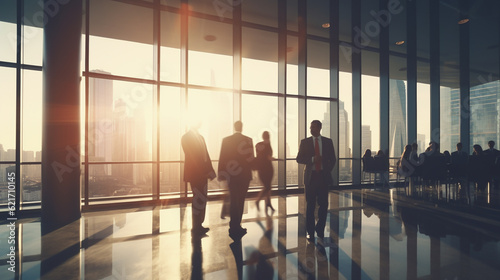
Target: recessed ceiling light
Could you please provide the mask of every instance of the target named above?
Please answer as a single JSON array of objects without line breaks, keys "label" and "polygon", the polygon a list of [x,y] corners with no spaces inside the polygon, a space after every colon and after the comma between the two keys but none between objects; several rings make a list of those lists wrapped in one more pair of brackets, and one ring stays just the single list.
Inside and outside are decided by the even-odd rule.
[{"label": "recessed ceiling light", "polygon": [[216,40],[216,36],[212,35],[206,35],[204,38],[205,40],[211,42],[211,41],[215,41]]},{"label": "recessed ceiling light", "polygon": [[458,24],[464,24],[470,21],[469,20],[468,18],[464,18],[466,19],[461,19],[463,20],[458,21]]},{"label": "recessed ceiling light", "polygon": [[329,28],[330,27],[330,23],[323,23],[322,26],[324,28]]},{"label": "recessed ceiling light", "polygon": [[396,45],[402,45],[406,42],[403,40],[395,42]]}]

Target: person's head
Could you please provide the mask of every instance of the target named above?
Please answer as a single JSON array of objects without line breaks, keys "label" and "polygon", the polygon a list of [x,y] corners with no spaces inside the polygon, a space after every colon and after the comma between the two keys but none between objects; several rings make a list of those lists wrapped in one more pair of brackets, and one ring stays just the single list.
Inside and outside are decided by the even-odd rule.
[{"label": "person's head", "polygon": [[418,145],[415,141],[413,144],[412,142],[411,148],[412,146],[412,151],[415,151],[416,152],[418,148]]},{"label": "person's head", "polygon": [[366,149],[364,154],[363,157],[371,157],[371,150],[370,149]]},{"label": "person's head", "polygon": [[483,151],[482,147],[480,145],[476,144],[474,145],[473,146],[473,154],[476,155],[480,155]]},{"label": "person's head", "polygon": [[443,153],[444,156],[446,157],[450,157],[451,155],[449,151],[447,150],[446,149]]},{"label": "person's head", "polygon": [[322,123],[318,120],[313,120],[310,125],[310,131],[312,136],[316,137],[320,136],[320,132],[322,128]]},{"label": "person's head", "polygon": [[493,149],[495,145],[495,142],[493,140],[489,140],[491,141],[488,141],[488,147],[491,149]]},{"label": "person's head", "polygon": [[237,132],[242,132],[242,127],[243,125],[241,121],[236,121],[234,124],[234,130]]},{"label": "person's head", "polygon": [[380,157],[381,156],[385,156],[384,152],[382,150],[378,150],[377,154],[376,155]]},{"label": "person's head", "polygon": [[461,151],[462,149],[462,143],[460,142],[459,141],[456,145],[456,149],[457,151]]},{"label": "person's head", "polygon": [[264,131],[262,134],[262,139],[264,140],[268,140],[270,139],[270,135],[268,131]]}]

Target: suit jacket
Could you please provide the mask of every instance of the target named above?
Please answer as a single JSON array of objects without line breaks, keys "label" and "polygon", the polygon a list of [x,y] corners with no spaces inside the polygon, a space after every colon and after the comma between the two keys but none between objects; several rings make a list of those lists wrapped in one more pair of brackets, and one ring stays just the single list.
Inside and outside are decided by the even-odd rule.
[{"label": "suit jacket", "polygon": [[205,142],[203,136],[200,135],[191,130],[182,136],[181,140],[181,144],[185,155],[184,174],[184,181],[187,182],[197,181],[209,178],[210,174],[214,174],[215,172],[212,166],[211,160],[207,150]]},{"label": "suit jacket", "polygon": [[[303,139],[300,144],[299,151],[296,158],[297,162],[305,165],[304,172],[304,183],[306,186],[310,183],[312,171],[315,169],[315,165],[312,160],[315,154],[315,150],[314,146],[313,137],[308,137],[310,138]],[[325,177],[325,182],[329,185],[333,184],[333,180],[331,176],[331,172],[336,162],[336,157],[334,149],[332,139],[321,136],[322,146],[322,161],[323,173]]]},{"label": "suit jacket", "polygon": [[228,180],[232,178],[240,180],[246,180],[250,181],[252,178],[252,170],[254,158],[253,142],[252,139],[239,133],[235,133],[232,135],[224,138],[222,142],[220,155],[218,169],[218,180]]}]

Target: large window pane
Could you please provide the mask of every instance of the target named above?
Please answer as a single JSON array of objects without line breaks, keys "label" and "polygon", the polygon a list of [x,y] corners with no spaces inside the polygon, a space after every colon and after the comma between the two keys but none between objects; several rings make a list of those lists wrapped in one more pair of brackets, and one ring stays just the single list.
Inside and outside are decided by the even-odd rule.
[{"label": "large window pane", "polygon": [[330,118],[330,101],[309,100],[307,103],[307,119],[306,124],[307,132],[306,134],[308,138],[310,135],[309,127],[310,123],[314,120],[318,120],[322,122],[321,136],[330,137],[330,125],[331,127]]},{"label": "large window pane", "polygon": [[15,119],[16,113],[16,69],[0,67],[0,83],[2,86],[2,102],[0,102],[0,119],[2,122],[2,133],[0,133],[0,161],[15,161],[16,135],[16,123]]},{"label": "large window pane", "polygon": [[110,197],[123,197],[135,195],[148,194],[152,194],[152,164],[93,164],[89,166],[89,198]]},{"label": "large window pane", "polygon": [[43,39],[43,34],[44,20],[48,20],[43,16],[50,16],[51,10],[47,9],[43,11],[43,5],[40,5],[38,0],[24,0],[24,7],[23,28],[23,43],[22,62],[25,64],[38,65],[42,65]]},{"label": "large window pane", "polygon": [[243,1],[225,1],[227,2],[242,3],[242,17],[243,21],[249,22],[276,27],[278,26],[278,0],[257,0],[247,1],[241,0]]},{"label": "large window pane", "polygon": [[149,79],[153,79],[153,13],[152,9],[122,3],[108,0],[91,1],[90,6],[90,33],[89,46],[90,44],[89,57],[90,71],[98,69],[109,73],[115,75]]},{"label": "large window pane", "polygon": [[242,51],[242,89],[247,90],[274,92],[278,92],[278,52],[278,37],[276,33],[247,28],[243,28]]},{"label": "large window pane", "polygon": [[181,176],[180,167],[180,163],[161,163],[160,166],[160,192],[163,194],[177,194],[184,191],[181,187],[185,185]]},{"label": "large window pane", "polygon": [[404,147],[408,144],[406,124],[407,122],[407,113],[406,104],[407,100],[406,81],[406,59],[394,56],[390,56],[390,70],[389,93],[389,157],[398,157],[402,154]]},{"label": "large window pane", "polygon": [[[442,151],[446,150],[451,151],[455,151],[456,143],[460,142],[460,113],[461,109],[460,104],[461,104],[459,90],[446,87],[440,87],[440,150]],[[426,146],[421,149],[424,150]]]},{"label": "large window pane", "polygon": [[[22,186],[22,199],[23,203],[30,202],[41,202],[41,165],[37,164],[31,164],[29,165],[22,165],[21,168]],[[26,208],[26,205],[23,205],[23,208]]]},{"label": "large window pane", "polygon": [[[242,111],[243,133],[244,134],[252,138],[254,146],[259,142],[263,141],[262,134],[264,131],[268,131],[270,135],[270,143],[273,150],[273,157],[277,158],[278,150],[278,98],[276,97],[253,95],[244,94],[242,97]],[[260,186],[262,185],[257,175],[255,176],[250,184],[252,186]],[[273,164],[275,170],[274,175],[273,185],[277,184],[277,165]]]},{"label": "large window pane", "polygon": [[289,94],[298,94],[298,38],[294,36],[287,36],[287,67],[286,72],[287,70],[286,80],[287,84],[286,93]]},{"label": "large window pane", "polygon": [[329,18],[330,4],[329,6],[330,1],[318,1],[320,0],[312,1],[307,1],[307,33],[313,35],[329,38],[330,16]]},{"label": "large window pane", "polygon": [[189,40],[188,44],[189,48],[188,55],[188,80],[190,84],[218,87],[232,88],[233,84],[232,30],[232,26],[224,23],[203,19],[191,17],[189,21]]},{"label": "large window pane", "polygon": [[496,143],[495,148],[498,148],[498,143],[500,143],[499,134],[500,124],[498,111],[500,107],[500,81],[497,80],[474,86],[470,88],[470,145],[480,144],[484,151],[489,148],[487,144],[491,139]]},{"label": "large window pane", "polygon": [[[212,160],[218,160],[220,152],[221,143],[223,138],[232,134],[233,132],[233,97],[232,93],[190,89],[188,93],[188,110],[187,115],[191,117],[195,117],[202,120],[202,125],[199,130],[200,134],[204,136],[209,154]],[[243,133],[246,133],[247,128],[244,124],[243,130],[244,129]]]},{"label": "large window pane", "polygon": [[[431,139],[430,118],[430,84],[417,83],[417,137],[416,142],[418,145],[418,153],[422,153]],[[447,147],[443,147],[443,151],[449,148]],[[448,150],[451,152],[452,150]]]},{"label": "large window pane", "polygon": [[294,158],[297,156],[299,144],[300,144],[299,133],[298,129],[299,127],[299,104],[297,98],[287,98],[286,119],[286,158]]},{"label": "large window pane", "polygon": [[308,65],[307,70],[307,95],[311,96],[330,97],[330,71],[329,73],[330,65],[329,66],[330,58],[330,52],[328,43],[311,40],[308,40],[308,44],[307,53],[308,57],[307,62]]},{"label": "large window pane", "polygon": [[362,51],[362,72],[363,72],[361,84],[362,87],[361,92],[361,102],[362,127],[361,135],[362,139],[361,144],[361,153],[362,155],[367,148],[375,152],[379,150],[380,146],[379,142],[380,138],[380,88],[379,67],[379,57],[378,53],[366,51]]},{"label": "large window pane", "polygon": [[[42,71],[37,71],[23,70],[22,73],[23,77],[22,84],[22,145],[23,155],[27,152],[35,153],[41,151],[42,133]],[[23,159],[23,161],[31,161],[31,159]]]},{"label": "large window pane", "polygon": [[151,160],[152,156],[151,150],[152,136],[152,86],[147,84],[142,84],[127,82],[91,78],[89,85],[89,133],[88,137],[89,141],[89,161],[102,161],[106,162],[115,161],[132,161]]},{"label": "large window pane", "polygon": [[[16,186],[11,183],[9,188],[9,182],[11,182],[12,181],[8,179],[14,177],[11,175],[15,175],[15,165],[10,165],[0,164],[0,205],[4,205],[6,210],[7,208],[7,203],[9,200],[9,190],[11,190],[11,194],[13,194],[12,191],[15,191],[15,187]],[[18,176],[15,176],[15,177],[17,181]],[[4,210],[2,206],[0,209]],[[10,201],[12,201],[12,195],[11,199]]]},{"label": "large window pane", "polygon": [[180,142],[182,130],[181,123],[182,106],[181,99],[181,92],[180,88],[162,86],[160,90],[160,135],[160,160],[177,161],[181,160],[181,144]]},{"label": "large window pane", "polygon": [[180,42],[180,14],[163,11],[161,13],[161,29],[168,32],[161,32],[161,39],[160,70],[160,79],[163,81],[176,82],[180,82],[180,69],[181,65]]},{"label": "large window pane", "polygon": [[0,38],[3,38],[0,41],[0,61],[15,62],[16,58],[17,39],[16,18],[16,0],[5,0],[0,2]]}]

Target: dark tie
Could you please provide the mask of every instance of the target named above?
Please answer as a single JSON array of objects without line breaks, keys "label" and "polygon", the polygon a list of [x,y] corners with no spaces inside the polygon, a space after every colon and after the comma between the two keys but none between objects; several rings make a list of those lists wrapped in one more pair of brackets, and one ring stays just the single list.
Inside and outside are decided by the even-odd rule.
[{"label": "dark tie", "polygon": [[[315,137],[315,156],[320,156],[319,144],[318,139],[319,138]],[[320,171],[321,169],[321,162],[317,161],[316,163],[315,161],[315,167],[316,171]]]}]

